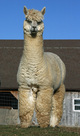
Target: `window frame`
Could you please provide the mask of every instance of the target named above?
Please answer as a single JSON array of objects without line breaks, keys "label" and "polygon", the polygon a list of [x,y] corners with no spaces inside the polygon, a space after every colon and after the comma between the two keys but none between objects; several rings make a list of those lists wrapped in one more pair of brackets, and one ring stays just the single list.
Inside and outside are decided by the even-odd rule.
[{"label": "window frame", "polygon": [[73,98],[73,111],[76,112],[80,112],[80,110],[76,110],[75,107],[76,106],[80,106],[80,104],[75,104],[75,100],[80,100],[80,98]]}]

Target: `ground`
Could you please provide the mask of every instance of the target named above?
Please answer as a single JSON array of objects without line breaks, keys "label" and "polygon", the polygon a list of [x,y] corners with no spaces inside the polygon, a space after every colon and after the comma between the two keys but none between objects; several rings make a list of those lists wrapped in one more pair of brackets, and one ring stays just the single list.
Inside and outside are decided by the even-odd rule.
[{"label": "ground", "polygon": [[26,128],[28,129],[24,128],[25,129],[18,127],[20,126],[6,126],[0,125],[0,136],[80,136],[80,128],[75,128],[61,127],[52,128],[48,127],[50,128],[44,128],[34,127]]}]

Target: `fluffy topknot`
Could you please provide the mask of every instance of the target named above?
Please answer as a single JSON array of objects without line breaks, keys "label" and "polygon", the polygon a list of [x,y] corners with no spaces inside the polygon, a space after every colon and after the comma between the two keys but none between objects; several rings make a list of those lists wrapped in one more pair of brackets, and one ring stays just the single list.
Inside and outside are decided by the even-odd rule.
[{"label": "fluffy topknot", "polygon": [[29,9],[27,15],[24,16],[27,18],[27,19],[32,21],[33,20],[37,21],[38,22],[39,22],[44,19],[44,18],[41,12],[37,10],[31,9]]}]

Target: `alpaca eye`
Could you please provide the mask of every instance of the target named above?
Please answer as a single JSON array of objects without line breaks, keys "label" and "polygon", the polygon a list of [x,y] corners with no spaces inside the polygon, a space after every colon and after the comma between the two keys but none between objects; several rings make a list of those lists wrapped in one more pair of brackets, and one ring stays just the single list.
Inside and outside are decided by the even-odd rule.
[{"label": "alpaca eye", "polygon": [[41,21],[36,23],[38,24],[39,25],[43,22]]},{"label": "alpaca eye", "polygon": [[32,23],[32,21],[26,19],[26,20],[28,23]]}]

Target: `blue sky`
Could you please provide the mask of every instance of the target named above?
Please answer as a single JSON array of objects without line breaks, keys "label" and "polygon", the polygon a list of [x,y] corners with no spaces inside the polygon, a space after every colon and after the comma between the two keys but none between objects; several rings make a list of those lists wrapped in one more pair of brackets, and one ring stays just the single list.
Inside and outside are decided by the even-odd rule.
[{"label": "blue sky", "polygon": [[23,11],[24,4],[29,10],[29,8],[32,9],[32,8],[40,10],[45,6],[46,6],[46,12],[44,18],[44,22],[45,26],[44,33],[43,35],[44,39],[80,39],[80,0],[0,0],[0,39],[23,39],[23,22],[25,18]]}]

